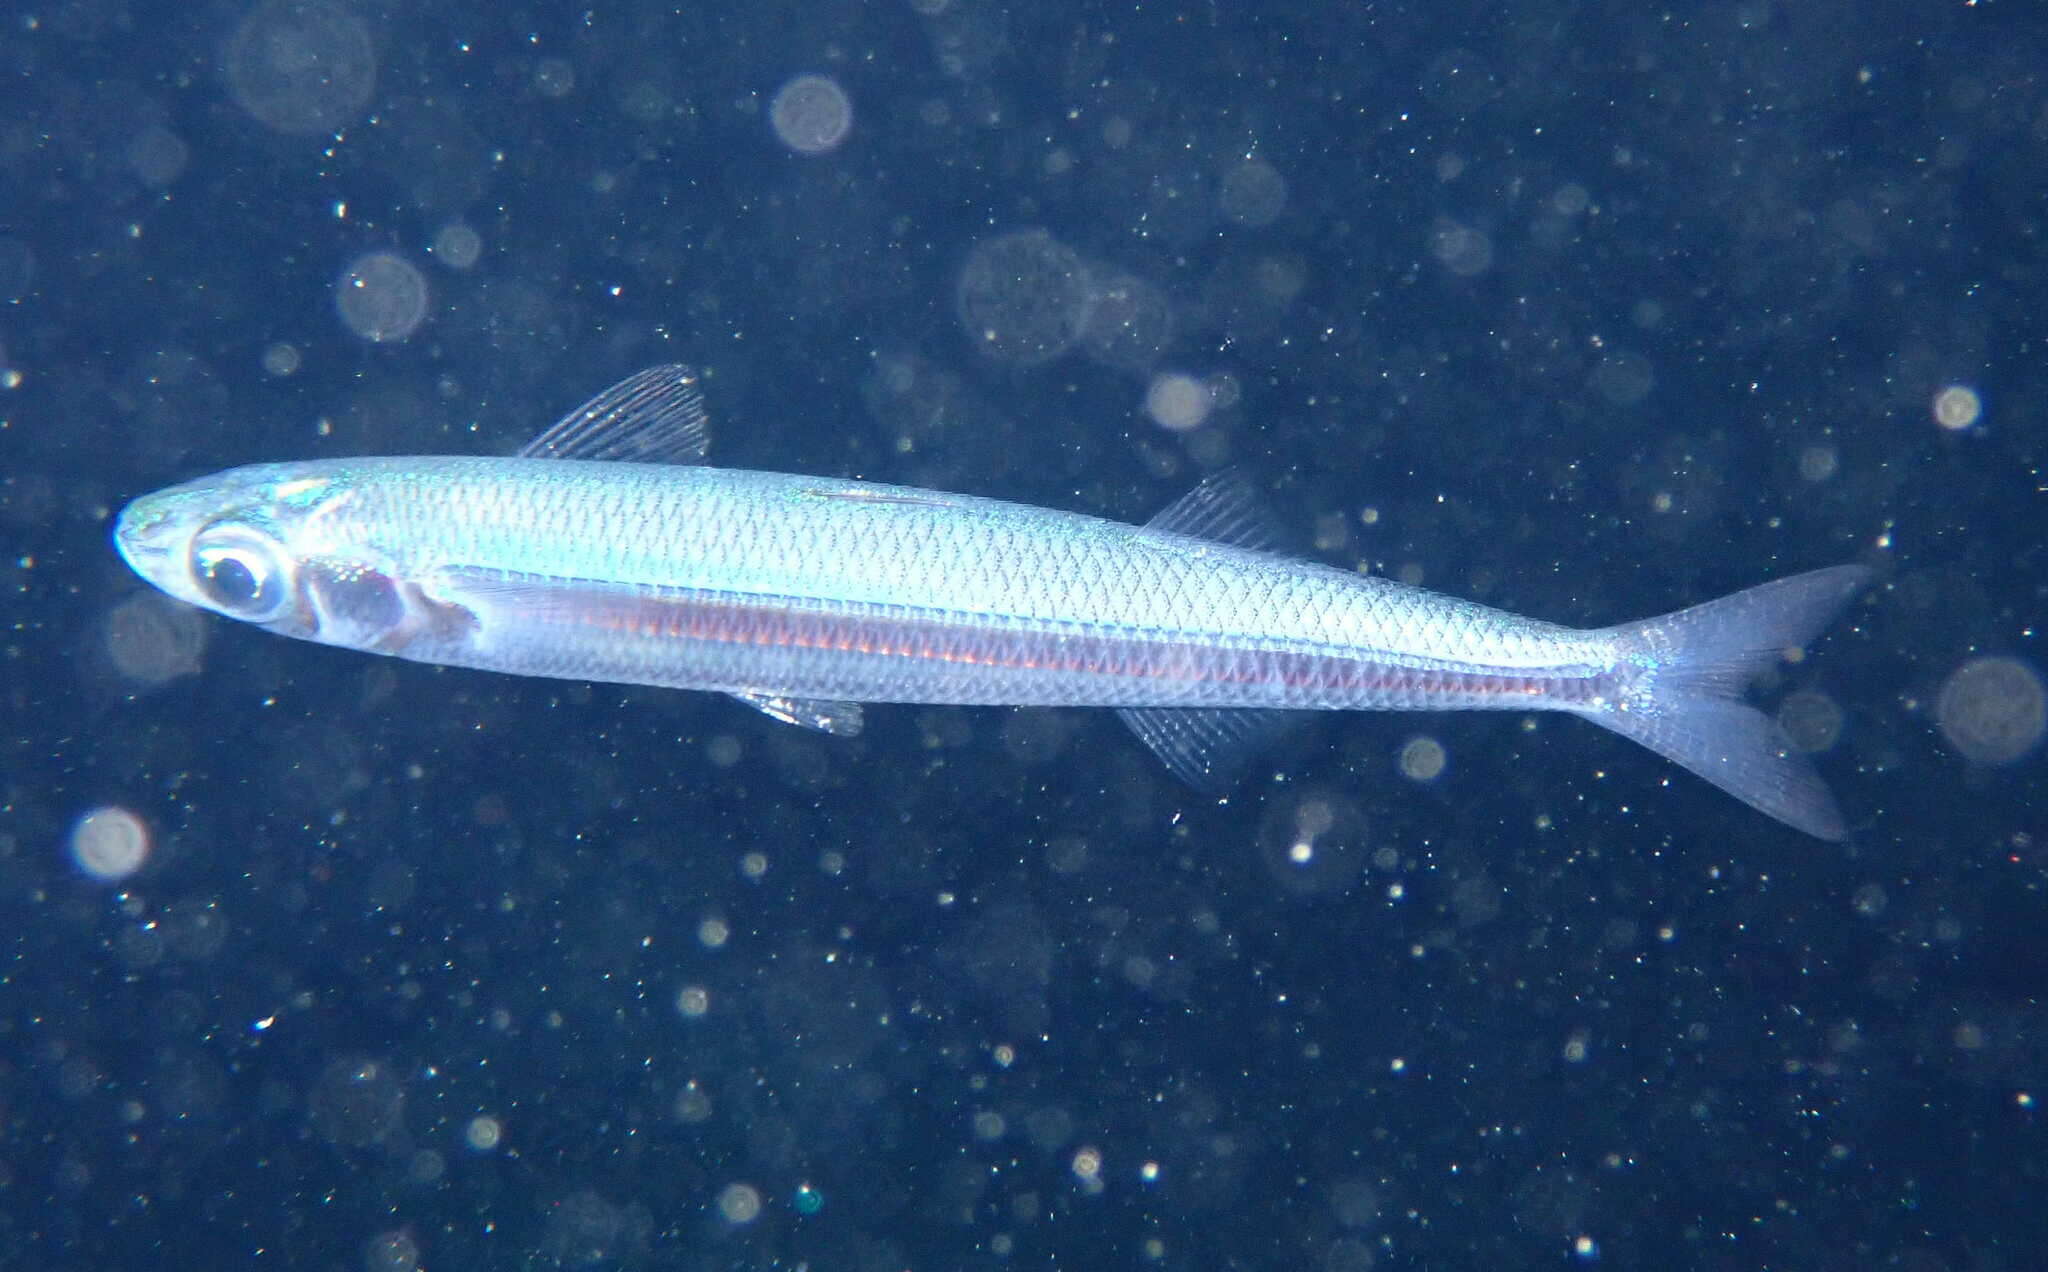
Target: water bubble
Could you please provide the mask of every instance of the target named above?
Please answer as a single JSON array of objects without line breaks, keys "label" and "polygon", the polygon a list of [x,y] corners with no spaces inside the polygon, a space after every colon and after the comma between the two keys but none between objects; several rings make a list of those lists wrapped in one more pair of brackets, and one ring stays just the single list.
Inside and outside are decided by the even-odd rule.
[{"label": "water bubble", "polygon": [[79,870],[95,880],[111,882],[128,878],[141,869],[151,853],[152,839],[147,823],[137,814],[118,807],[109,806],[91,810],[75,824],[70,837],[70,853]]},{"label": "water bubble", "polygon": [[771,124],[779,140],[794,152],[809,156],[821,155],[836,149],[849,134],[853,119],[852,105],[846,91],[834,80],[821,74],[807,73],[792,78],[773,97],[769,113]]},{"label": "water bubble", "polygon": [[2017,658],[1994,656],[1970,660],[1951,674],[1941,688],[1936,705],[1937,723],[1943,735],[1954,748],[1974,763],[1993,765],[2012,764],[2030,754],[2048,729],[2048,699],[2040,674]]},{"label": "water bubble", "polygon": [[422,272],[405,259],[389,251],[375,251],[358,258],[350,264],[336,283],[336,305],[343,322],[355,335],[375,343],[401,342],[415,333],[426,317],[428,298],[427,284]]},{"label": "water bubble", "polygon": [[1004,234],[975,244],[963,268],[958,287],[959,319],[978,348],[997,360],[1026,366],[1044,363],[1069,350],[1087,325],[1095,298],[1086,266],[1078,254],[1045,231],[1037,229]]},{"label": "water bubble", "polygon": [[331,132],[351,122],[365,108],[373,92],[377,68],[369,30],[361,20],[344,9],[314,0],[265,0],[237,25],[224,53],[225,73],[231,98],[259,122],[281,134],[308,135]]}]

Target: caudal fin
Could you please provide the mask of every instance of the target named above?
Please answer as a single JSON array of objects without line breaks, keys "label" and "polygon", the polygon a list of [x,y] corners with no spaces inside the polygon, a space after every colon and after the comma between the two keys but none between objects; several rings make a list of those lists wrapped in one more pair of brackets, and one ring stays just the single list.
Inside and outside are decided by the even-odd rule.
[{"label": "caudal fin", "polygon": [[1648,747],[1764,813],[1806,833],[1831,841],[1845,837],[1846,824],[1829,790],[1773,719],[1741,700],[1746,687],[1777,660],[1815,638],[1850,600],[1869,586],[1874,573],[1864,566],[1846,565],[1795,575],[1664,616],[1612,629],[1627,650],[1645,660],[1635,694],[1625,698],[1625,708],[1583,712],[1587,718]]}]

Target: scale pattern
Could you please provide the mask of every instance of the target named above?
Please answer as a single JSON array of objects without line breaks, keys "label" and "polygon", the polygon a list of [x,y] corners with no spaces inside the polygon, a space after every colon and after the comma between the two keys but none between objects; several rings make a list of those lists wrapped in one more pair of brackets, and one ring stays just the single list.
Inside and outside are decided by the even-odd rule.
[{"label": "scale pattern", "polygon": [[474,618],[397,652],[420,659],[524,674],[865,701],[1060,705],[1336,708],[1569,707],[1582,710],[1622,655],[1611,632],[1572,630],[1327,566],[1071,513],[922,490],[744,470],[552,460],[427,457],[290,465],[297,480],[314,485],[302,523],[288,530],[302,559],[372,552],[390,574]]}]

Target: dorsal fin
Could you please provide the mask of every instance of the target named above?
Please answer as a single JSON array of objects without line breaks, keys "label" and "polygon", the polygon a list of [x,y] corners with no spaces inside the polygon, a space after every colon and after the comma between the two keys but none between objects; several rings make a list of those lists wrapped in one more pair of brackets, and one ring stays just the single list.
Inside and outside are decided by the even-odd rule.
[{"label": "dorsal fin", "polygon": [[1284,537],[1277,523],[1262,499],[1236,470],[1226,469],[1213,473],[1146,523],[1147,527],[1257,550],[1278,551]]},{"label": "dorsal fin", "polygon": [[710,449],[709,421],[696,373],[686,366],[669,364],[647,368],[616,383],[566,415],[520,450],[520,457],[679,464],[698,464]]}]

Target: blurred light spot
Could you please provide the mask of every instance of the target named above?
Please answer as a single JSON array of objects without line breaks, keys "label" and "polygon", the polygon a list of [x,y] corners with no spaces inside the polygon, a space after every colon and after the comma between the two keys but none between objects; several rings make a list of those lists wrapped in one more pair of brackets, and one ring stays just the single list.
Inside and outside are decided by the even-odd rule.
[{"label": "blurred light spot", "polygon": [[692,985],[683,987],[677,994],[676,1005],[678,1012],[687,1019],[696,1019],[707,1015],[710,1005],[710,995],[708,990],[701,986]]},{"label": "blurred light spot", "polygon": [[0,235],[0,303],[12,303],[24,299],[29,295],[35,276],[37,263],[35,253],[25,240]]},{"label": "blurred light spot", "polygon": [[700,1124],[708,1120],[712,1113],[712,1102],[708,1094],[699,1083],[693,1080],[686,1083],[674,1100],[674,1112],[678,1120],[686,1124]]},{"label": "blurred light spot", "polygon": [[145,821],[135,813],[118,807],[106,806],[87,812],[74,826],[70,839],[70,853],[77,867],[91,878],[108,882],[122,880],[136,873],[147,861],[152,849],[152,837]]},{"label": "blurred light spot", "polygon": [[697,928],[697,938],[702,946],[708,949],[722,948],[730,938],[730,925],[724,918],[717,916],[708,916],[700,921]]},{"label": "blurred light spot", "polygon": [[1161,427],[1175,432],[1193,430],[1206,422],[1214,406],[1214,400],[1208,385],[1196,377],[1184,373],[1172,372],[1155,376],[1149,384],[1145,399],[1145,412]]},{"label": "blurred light spot", "polygon": [[400,1130],[404,1099],[403,1089],[389,1062],[362,1056],[350,1056],[331,1061],[316,1079],[309,1094],[309,1109],[314,1130],[323,1138],[344,1147],[368,1147],[382,1143]]},{"label": "blurred light spot", "polygon": [[1176,318],[1164,291],[1133,275],[1119,273],[1096,287],[1080,339],[1088,356],[1107,365],[1137,372],[1148,370],[1172,343]]},{"label": "blurred light spot", "polygon": [[120,676],[140,686],[156,686],[198,672],[208,640],[209,623],[202,611],[153,592],[139,592],[116,604],[108,613],[103,632],[104,647],[110,662]]},{"label": "blurred light spot", "polygon": [[371,99],[378,68],[367,24],[343,9],[313,0],[268,0],[249,13],[232,33],[224,53],[225,74],[232,100],[262,124],[282,134],[309,135],[334,131],[351,123]]},{"label": "blurred light spot", "polygon": [[347,267],[336,284],[336,306],[345,326],[358,337],[376,343],[401,342],[414,334],[425,319],[428,303],[428,288],[422,272],[402,257],[390,251],[375,251],[358,258]]},{"label": "blurred light spot", "polygon": [[1493,264],[1493,247],[1490,237],[1481,230],[1440,219],[1431,232],[1429,247],[1431,255],[1450,272],[1462,277],[1470,277],[1486,272]]},{"label": "blurred light spot", "polygon": [[503,1123],[495,1116],[479,1115],[470,1119],[465,1128],[464,1137],[466,1145],[473,1150],[481,1152],[495,1150],[501,1142],[503,1135]]},{"label": "blurred light spot", "polygon": [[971,341],[989,357],[1026,367],[1052,360],[1070,349],[1088,323],[1095,296],[1087,269],[1079,255],[1043,230],[1024,230],[981,241],[970,252],[961,272],[957,293],[959,317]]},{"label": "blurred light spot", "polygon": [[1251,277],[1261,296],[1276,308],[1283,308],[1291,304],[1306,286],[1308,277],[1307,265],[1299,256],[1263,256],[1252,266]]},{"label": "blurred light spot", "polygon": [[565,59],[558,57],[543,57],[536,64],[533,75],[534,90],[543,97],[554,99],[564,98],[574,90],[576,77],[573,65]]},{"label": "blurred light spot", "polygon": [[1964,385],[1949,385],[1938,391],[1933,401],[1933,416],[1940,427],[1946,430],[1958,431],[1970,428],[1980,422],[1982,411],[1982,401],[1976,390]]},{"label": "blurred light spot", "polygon": [[796,1188],[792,1198],[792,1205],[798,1214],[807,1217],[819,1213],[824,1206],[824,1198],[822,1193],[809,1183],[801,1183]]},{"label": "blurred light spot", "polygon": [[706,742],[705,749],[706,759],[715,767],[723,769],[732,767],[739,762],[743,754],[742,744],[736,736],[728,734],[714,735]]},{"label": "blurred light spot", "polygon": [[1268,806],[1258,833],[1262,861],[1270,874],[1288,894],[1299,896],[1339,893],[1353,886],[1361,878],[1366,830],[1364,818],[1351,799],[1333,793],[1309,791],[1278,798]]},{"label": "blurred light spot", "polygon": [[286,342],[275,342],[265,347],[261,356],[262,370],[272,378],[283,378],[295,374],[302,366],[302,351],[296,346]]},{"label": "blurred light spot", "polygon": [[846,91],[834,80],[821,74],[807,73],[792,78],[773,97],[769,113],[771,124],[779,140],[794,152],[809,156],[823,155],[838,147],[849,134],[853,120],[852,106]]},{"label": "blurred light spot", "polygon": [[1379,1217],[1381,1202],[1376,1188],[1366,1179],[1355,1177],[1338,1179],[1330,1187],[1330,1199],[1333,1216],[1341,1227],[1356,1229],[1371,1226]]},{"label": "blurred light spot", "polygon": [[1831,697],[1818,691],[1802,690],[1786,696],[1779,706],[1776,719],[1798,751],[1815,755],[1830,749],[1839,741],[1844,721],[1842,709]]},{"label": "blurred light spot", "polygon": [[733,1183],[721,1190],[716,1203],[720,1214],[727,1222],[737,1225],[750,1223],[758,1218],[761,1210],[761,1195],[754,1186],[744,1183]]},{"label": "blurred light spot", "polygon": [[1287,202],[1288,190],[1286,180],[1269,162],[1253,156],[1235,165],[1223,175],[1219,201],[1224,215],[1233,221],[1251,228],[1260,228],[1271,224],[1279,218]]},{"label": "blurred light spot", "polygon": [[1103,1186],[1102,1172],[1103,1160],[1101,1151],[1093,1146],[1083,1146],[1074,1153],[1070,1161],[1070,1170],[1086,1191],[1099,1192]]},{"label": "blurred light spot", "polygon": [[1613,350],[1603,357],[1592,372],[1591,383],[1595,391],[1610,404],[1620,407],[1634,406],[1642,401],[1651,393],[1655,383],[1654,369],[1647,358],[1628,350]]},{"label": "blurred light spot", "polygon": [[150,189],[162,189],[174,183],[183,173],[189,160],[190,148],[182,139],[161,125],[151,125],[142,129],[130,143],[126,155],[128,166],[142,184]]},{"label": "blurred light spot", "polygon": [[1444,772],[1447,760],[1445,748],[1435,739],[1425,736],[1419,736],[1404,743],[1398,755],[1398,767],[1403,776],[1415,781],[1426,782],[1435,780]]},{"label": "blurred light spot", "polygon": [[450,269],[469,270],[478,262],[482,253],[482,239],[477,231],[465,223],[453,222],[442,227],[436,232],[431,247],[432,254]]},{"label": "blurred light spot", "polygon": [[1798,467],[1801,478],[1811,483],[1817,483],[1828,480],[1837,473],[1839,466],[1839,451],[1831,444],[1816,444],[1804,448],[1799,456]]},{"label": "blurred light spot", "polygon": [[2029,665],[2015,658],[1993,656],[1971,660],[1954,671],[1942,686],[1936,704],[1937,725],[1954,749],[1975,763],[1995,765],[2011,764],[2025,757],[2037,746],[2048,727],[2048,700],[2040,675]]},{"label": "blurred light spot", "polygon": [[377,1234],[365,1244],[362,1261],[364,1272],[416,1272],[421,1266],[421,1252],[414,1236],[409,1230],[400,1229]]},{"label": "blurred light spot", "polygon": [[1420,79],[1419,88],[1424,98],[1433,105],[1453,115],[1461,115],[1491,100],[1498,90],[1498,81],[1488,62],[1480,55],[1468,49],[1452,48],[1440,54],[1429,63]]},{"label": "blurred light spot", "polygon": [[593,1191],[586,1189],[551,1203],[540,1247],[541,1266],[585,1268],[608,1264],[634,1266],[654,1224],[643,1206],[616,1206]]}]

